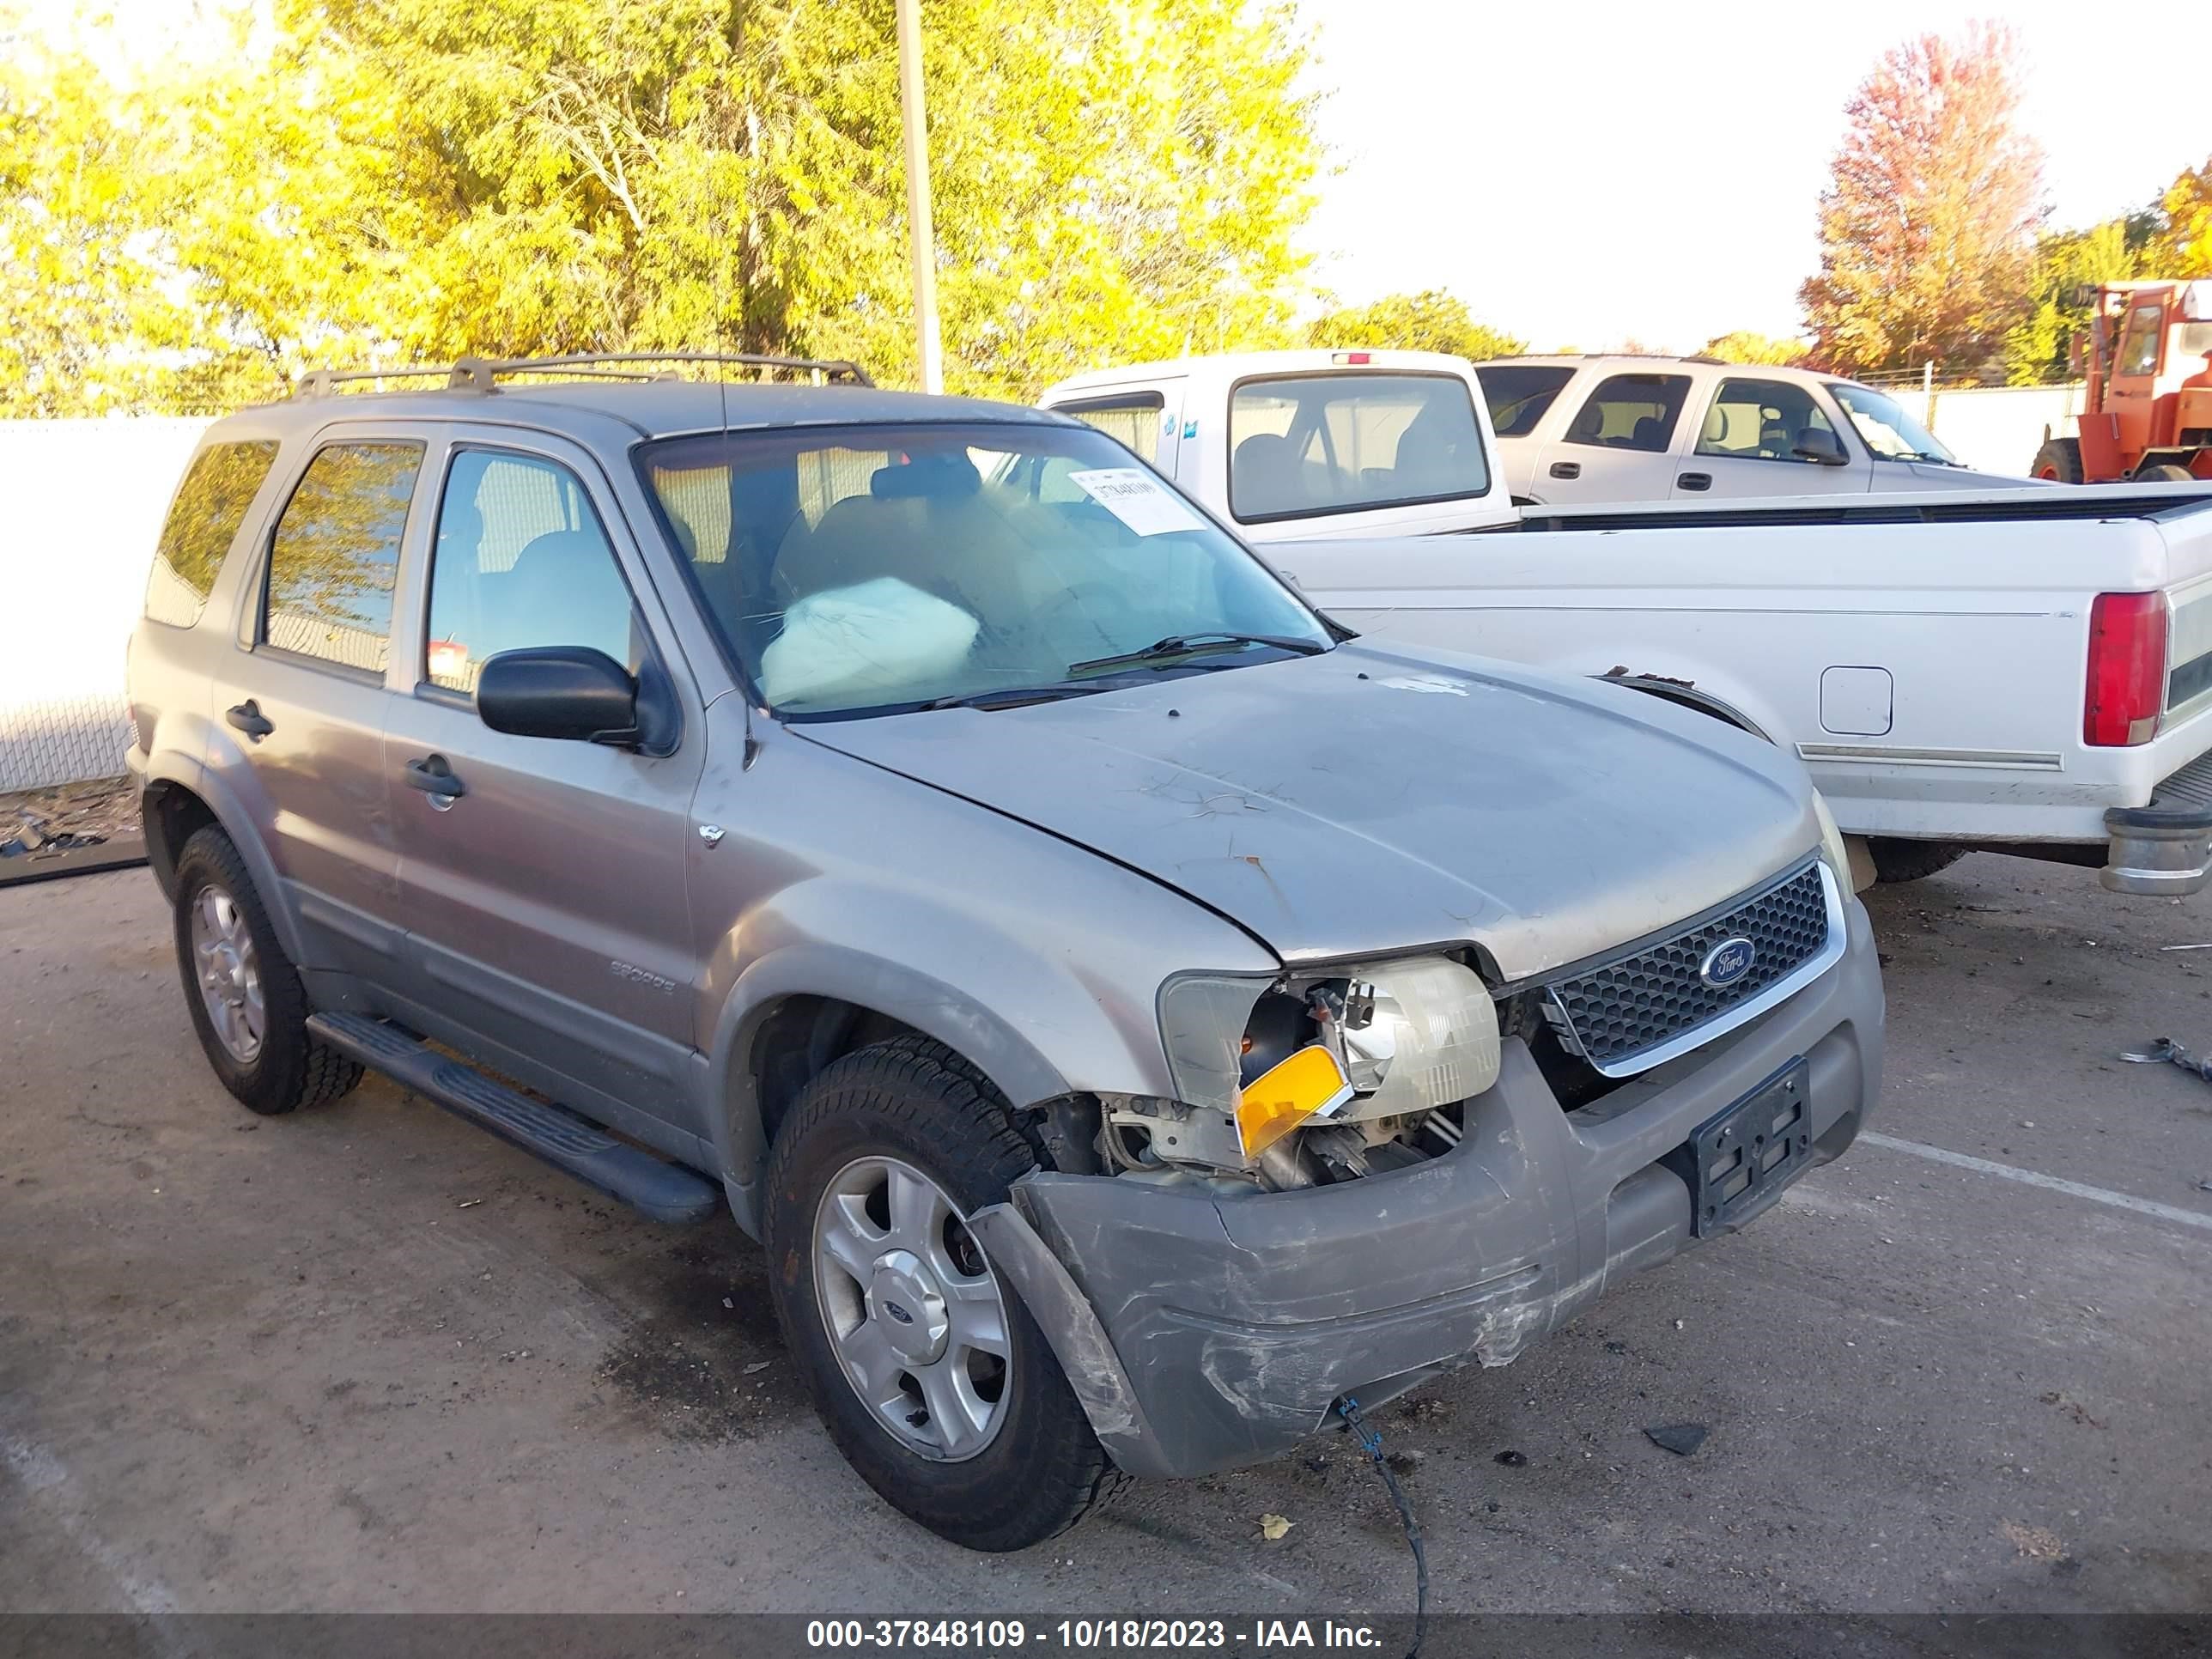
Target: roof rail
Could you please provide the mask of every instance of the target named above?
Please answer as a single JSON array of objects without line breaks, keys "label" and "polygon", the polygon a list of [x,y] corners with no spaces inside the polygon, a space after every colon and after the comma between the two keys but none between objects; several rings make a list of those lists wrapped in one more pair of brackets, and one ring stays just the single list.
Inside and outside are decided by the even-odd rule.
[{"label": "roof rail", "polygon": [[[797,371],[809,374],[820,385],[842,381],[867,387],[874,384],[864,369],[850,360],[817,360],[769,355],[674,351],[591,354],[519,359],[489,359],[468,355],[445,367],[426,366],[341,371],[315,370],[299,378],[291,395],[301,398],[328,397],[343,384],[410,378],[442,378],[448,388],[494,392],[500,377],[545,373],[575,379],[610,379],[635,381],[677,379],[673,365],[703,364]],[[646,366],[659,366],[657,372],[647,372]]]}]

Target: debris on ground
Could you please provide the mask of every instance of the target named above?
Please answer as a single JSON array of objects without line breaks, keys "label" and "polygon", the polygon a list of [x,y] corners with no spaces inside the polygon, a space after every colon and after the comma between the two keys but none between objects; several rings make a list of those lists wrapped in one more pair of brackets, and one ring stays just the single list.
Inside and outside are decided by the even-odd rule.
[{"label": "debris on ground", "polygon": [[0,794],[0,858],[45,857],[137,836],[139,823],[136,795],[128,777],[92,781]]},{"label": "debris on ground", "polygon": [[1386,1461],[1394,1471],[1401,1474],[1409,1475],[1415,1473],[1429,1455],[1422,1450],[1407,1449],[1392,1451],[1386,1455]]},{"label": "debris on ground", "polygon": [[1697,1451],[1710,1434],[1707,1425],[1697,1422],[1647,1426],[1644,1431],[1654,1444],[1676,1455],[1686,1457]]},{"label": "debris on ground", "polygon": [[1510,1468],[1524,1468],[1528,1462],[1525,1455],[1516,1449],[1506,1449],[1497,1454],[1493,1461],[1499,1465]]},{"label": "debris on ground", "polygon": [[2100,1429],[2106,1426],[2105,1422],[2090,1415],[2084,1406],[2059,1391],[2052,1390],[2039,1395],[2041,1403],[2060,1408],[2069,1413],[2077,1423]]},{"label": "debris on ground", "polygon": [[2047,1529],[2010,1521],[2002,1522],[2001,1530],[2022,1557],[2040,1560],[2054,1560],[2064,1556],[2064,1547],[2056,1534]]},{"label": "debris on ground", "polygon": [[2159,1036],[2141,1048],[2122,1051],[2117,1057],[2130,1063],[2169,1063],[2212,1082],[2212,1060],[2200,1059],[2169,1037]]},{"label": "debris on ground", "polygon": [[1280,1540],[1296,1523],[1277,1514],[1267,1513],[1260,1517],[1260,1526],[1262,1537],[1270,1541]]},{"label": "debris on ground", "polygon": [[769,1368],[774,1363],[769,1360],[763,1360],[746,1364],[743,1368],[743,1375],[754,1375]]}]

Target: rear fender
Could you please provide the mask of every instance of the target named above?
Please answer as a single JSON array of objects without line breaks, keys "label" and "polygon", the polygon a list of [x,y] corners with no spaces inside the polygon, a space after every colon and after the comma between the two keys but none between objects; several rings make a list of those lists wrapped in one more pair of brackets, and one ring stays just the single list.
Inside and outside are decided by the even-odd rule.
[{"label": "rear fender", "polygon": [[[229,784],[197,757],[180,749],[158,748],[146,760],[141,787],[142,811],[155,789],[164,786],[185,789],[204,803],[239,852],[288,957],[295,964],[308,961],[296,920],[287,902],[276,868],[264,845],[252,830],[252,817]],[[173,892],[173,859],[181,848],[166,847],[157,851],[153,838],[149,839],[149,860],[166,895]]]}]

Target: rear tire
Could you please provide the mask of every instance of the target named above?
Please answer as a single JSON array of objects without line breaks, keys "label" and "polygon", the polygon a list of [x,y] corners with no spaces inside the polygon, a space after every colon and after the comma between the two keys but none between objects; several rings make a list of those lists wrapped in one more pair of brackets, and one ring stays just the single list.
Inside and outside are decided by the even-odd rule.
[{"label": "rear tire", "polygon": [[[1121,1485],[1042,1333],[1011,1287],[996,1279],[960,1219],[1006,1198],[1012,1182],[1036,1166],[1036,1157],[988,1081],[938,1042],[909,1036],[857,1050],[830,1065],[805,1086],[776,1135],[769,1165],[765,1222],[772,1294],[784,1336],[830,1436],[857,1473],[890,1505],[946,1540],[983,1553],[1020,1550],[1064,1532]],[[906,1226],[891,1195],[916,1187],[872,1188],[876,1171],[915,1176],[950,1208],[925,1228]],[[965,1346],[960,1310],[989,1299],[983,1280],[994,1280],[1004,1364],[992,1374],[988,1346]],[[963,1353],[983,1364],[957,1386],[981,1423],[956,1419],[942,1368]],[[909,1353],[944,1316],[952,1322],[939,1351]],[[868,1285],[837,1263],[854,1260],[855,1243]],[[860,1376],[882,1376],[865,1400]],[[944,1432],[930,1402],[945,1402]]]},{"label": "rear tire", "polygon": [[210,1064],[231,1093],[249,1109],[262,1115],[281,1115],[342,1097],[361,1079],[362,1067],[314,1039],[305,1027],[311,1006],[234,844],[222,829],[209,824],[190,836],[177,858],[173,938],[188,1009]]},{"label": "rear tire", "polygon": [[2134,482],[2189,483],[2198,482],[2187,468],[2173,464],[2161,464],[2157,465],[2141,468],[2133,475]]},{"label": "rear tire", "polygon": [[2068,438],[2049,440],[2039,450],[2032,469],[2032,476],[2038,479],[2077,485],[2085,480],[2079,440]]},{"label": "rear tire", "polygon": [[1948,868],[1962,859],[1969,849],[1962,845],[1884,837],[1868,837],[1868,847],[1875,867],[1877,883],[1891,884],[1922,879]]}]

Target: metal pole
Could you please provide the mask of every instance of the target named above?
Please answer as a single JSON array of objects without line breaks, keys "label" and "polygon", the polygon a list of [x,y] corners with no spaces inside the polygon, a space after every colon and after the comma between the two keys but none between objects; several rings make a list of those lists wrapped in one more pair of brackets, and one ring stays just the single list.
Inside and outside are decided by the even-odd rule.
[{"label": "metal pole", "polygon": [[935,286],[933,240],[924,106],[924,90],[919,0],[896,0],[896,21],[908,204],[919,361],[923,391],[940,394],[944,386]]},{"label": "metal pole", "polygon": [[1932,431],[1935,414],[1935,398],[1933,383],[1935,367],[1932,360],[1923,362],[1923,424]]}]

